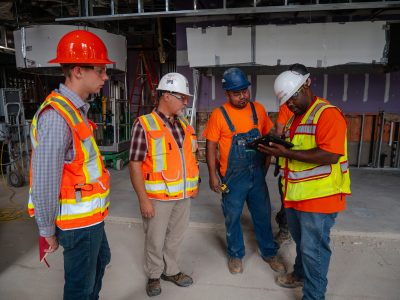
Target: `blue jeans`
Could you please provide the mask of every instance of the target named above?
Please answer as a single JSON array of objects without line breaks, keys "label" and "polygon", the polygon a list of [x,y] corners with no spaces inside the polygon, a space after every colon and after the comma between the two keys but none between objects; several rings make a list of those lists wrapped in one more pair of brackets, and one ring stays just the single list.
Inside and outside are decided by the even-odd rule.
[{"label": "blue jeans", "polygon": [[275,256],[277,252],[277,246],[273,239],[271,224],[271,208],[268,190],[265,180],[265,168],[262,166],[254,167],[250,166],[245,168],[236,168],[238,169],[229,168],[226,176],[222,178],[222,182],[228,182],[229,193],[223,194],[222,203],[222,209],[225,217],[226,237],[228,246],[227,253],[229,257],[242,258],[245,254],[245,249],[242,230],[240,220],[244,204],[246,202],[251,215],[255,233],[261,255],[265,257]]},{"label": "blue jeans", "polygon": [[275,218],[276,221],[279,227],[279,230],[282,232],[287,233],[288,231],[288,227],[286,214],[286,210],[284,206],[283,191],[283,186],[281,181],[282,177],[280,175],[278,178],[278,190],[280,195],[281,205],[280,211],[277,214]]},{"label": "blue jeans", "polygon": [[335,222],[337,213],[330,213],[332,214],[303,212],[290,208],[286,209],[289,230],[296,244],[296,257],[294,267],[294,274],[299,277],[304,279],[303,296],[303,300],[324,300],[327,286],[327,276],[331,255],[330,244],[330,231]]},{"label": "blue jeans", "polygon": [[64,269],[65,273],[64,296],[63,300],[94,300],[98,299],[102,284],[102,280],[106,266],[110,262],[111,256],[110,250],[104,228],[104,222],[90,227],[64,231],[57,228],[57,237],[60,244],[64,249]]}]

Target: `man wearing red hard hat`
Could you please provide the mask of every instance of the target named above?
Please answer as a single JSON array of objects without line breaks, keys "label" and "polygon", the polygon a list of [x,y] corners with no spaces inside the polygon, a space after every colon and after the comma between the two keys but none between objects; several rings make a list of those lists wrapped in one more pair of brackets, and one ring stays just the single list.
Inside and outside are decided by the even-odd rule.
[{"label": "man wearing red hard hat", "polygon": [[44,252],[51,253],[56,251],[60,244],[64,249],[64,267],[65,273],[64,300],[98,299],[106,266],[110,261],[111,255],[104,227],[104,220],[108,214],[109,198],[109,174],[105,167],[93,134],[94,124],[86,118],[89,107],[88,98],[90,94],[99,92],[108,78],[105,65],[114,63],[108,57],[106,47],[99,37],[89,31],[75,30],[63,36],[57,45],[57,57],[48,63],[61,63],[66,82],[50,93],[34,116],[31,129],[32,154],[28,210],[31,216],[35,216],[41,240],[48,244]]}]

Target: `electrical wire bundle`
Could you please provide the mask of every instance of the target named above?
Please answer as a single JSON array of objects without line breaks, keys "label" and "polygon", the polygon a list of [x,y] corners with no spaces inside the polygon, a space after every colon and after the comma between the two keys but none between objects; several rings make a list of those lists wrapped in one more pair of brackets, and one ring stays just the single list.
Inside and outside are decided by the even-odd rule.
[{"label": "electrical wire bundle", "polygon": [[0,170],[2,177],[2,181],[5,188],[11,192],[11,194],[8,200],[11,205],[7,207],[1,208],[0,209],[0,222],[4,222],[16,220],[24,219],[24,215],[25,209],[20,205],[16,204],[13,200],[14,196],[15,196],[16,192],[6,184],[7,181],[4,175],[3,170],[3,165],[9,165],[7,164],[3,164],[3,157],[4,147],[5,143],[2,144],[0,159]]}]

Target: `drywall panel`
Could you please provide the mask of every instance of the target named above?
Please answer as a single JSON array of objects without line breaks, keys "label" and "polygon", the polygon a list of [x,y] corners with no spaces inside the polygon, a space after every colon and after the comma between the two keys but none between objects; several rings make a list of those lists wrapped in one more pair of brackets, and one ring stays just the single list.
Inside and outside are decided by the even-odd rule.
[{"label": "drywall panel", "polygon": [[221,27],[195,28],[186,28],[188,51],[188,58],[190,67],[213,66],[235,64],[247,64],[252,62],[251,39],[251,27],[231,27],[223,26]]},{"label": "drywall panel", "polygon": [[269,112],[278,112],[279,110],[279,104],[274,93],[273,86],[274,86],[274,82],[277,76],[275,75],[258,75],[257,78],[257,89],[255,99],[264,106],[268,113]]},{"label": "drywall panel", "polygon": [[336,23],[332,24],[327,24],[326,35],[330,37],[325,45],[327,56],[327,66],[337,65],[346,61],[350,63],[379,63],[383,62],[384,54],[384,50],[386,43],[386,37],[385,22],[355,22],[351,23],[341,24]]},{"label": "drywall panel", "polygon": [[255,60],[256,64],[267,65],[289,65],[293,63],[300,62],[310,67],[327,67],[344,64],[355,63],[379,63],[384,62],[384,50],[386,43],[386,39],[385,22],[353,22],[344,24],[336,23],[328,23],[285,25],[261,25],[256,27]]},{"label": "drywall panel", "polygon": [[16,62],[18,68],[54,67],[58,65],[48,63],[49,60],[55,58],[57,45],[62,36],[73,30],[84,29],[94,33],[100,37],[107,47],[109,58],[116,63],[112,66],[108,66],[111,68],[125,71],[127,53],[126,38],[123,36],[112,34],[104,30],[92,28],[85,28],[67,25],[40,25],[38,26],[27,27],[14,31],[14,38],[16,53]]}]

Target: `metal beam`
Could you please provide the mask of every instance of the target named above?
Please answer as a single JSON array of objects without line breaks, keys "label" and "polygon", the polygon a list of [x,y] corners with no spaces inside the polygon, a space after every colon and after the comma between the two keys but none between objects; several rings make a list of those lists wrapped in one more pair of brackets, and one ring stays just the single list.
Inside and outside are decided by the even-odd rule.
[{"label": "metal beam", "polygon": [[[393,1],[387,2],[383,1],[375,2],[362,2],[358,3],[354,2],[348,3],[323,4],[295,5],[270,6],[264,7],[249,7],[213,9],[201,9],[191,10],[151,12],[140,12],[141,8],[142,0],[138,0],[138,9],[139,13],[109,15],[69,17],[67,18],[56,18],[56,22],[87,21],[111,21],[149,18],[164,17],[189,17],[206,16],[229,15],[259,14],[264,13],[293,12],[329,11],[355,10],[360,9],[400,9],[400,1]],[[195,4],[198,1],[194,1]]]},{"label": "metal beam", "polygon": [[15,50],[16,49],[3,46],[0,46],[0,52],[3,52],[11,54],[15,54]]}]

